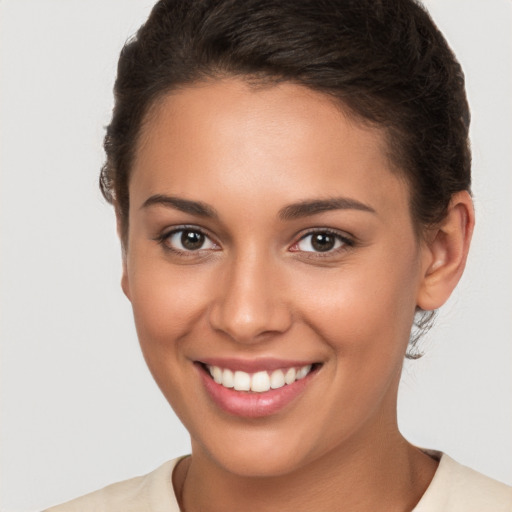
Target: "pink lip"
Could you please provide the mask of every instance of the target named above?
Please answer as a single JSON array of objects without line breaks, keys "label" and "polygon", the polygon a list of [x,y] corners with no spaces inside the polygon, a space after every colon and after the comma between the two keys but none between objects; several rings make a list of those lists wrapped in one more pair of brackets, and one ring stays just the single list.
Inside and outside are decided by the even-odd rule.
[{"label": "pink lip", "polygon": [[[197,365],[197,368],[207,393],[211,399],[219,408],[228,413],[237,416],[248,418],[260,418],[277,413],[297,398],[305,389],[313,377],[317,372],[313,371],[304,378],[296,381],[292,384],[286,385],[280,388],[261,393],[237,391],[233,389],[229,389],[215,382],[201,365]],[[304,364],[300,364],[296,366],[304,366]],[[277,368],[283,368],[287,366],[281,366]]]}]

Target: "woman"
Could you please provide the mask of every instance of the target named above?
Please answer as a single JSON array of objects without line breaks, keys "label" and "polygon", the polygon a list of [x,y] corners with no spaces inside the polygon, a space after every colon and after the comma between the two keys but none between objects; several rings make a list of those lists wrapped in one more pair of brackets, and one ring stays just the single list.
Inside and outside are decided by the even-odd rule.
[{"label": "woman", "polygon": [[404,356],[417,357],[413,321],[422,328],[450,295],[463,273],[474,223],[470,189],[469,116],[461,68],[427,14],[412,1],[373,2],[161,1],[119,58],[115,111],[104,142],[108,158],[101,176],[102,191],[115,208],[123,253],[122,289],[132,304],[141,348],[155,380],[191,435],[192,455],[168,463],[147,476],[118,484],[51,510],[324,510],[510,510],[511,489],[461,466],[444,455],[415,448],[400,435],[396,419],[396,399]]}]

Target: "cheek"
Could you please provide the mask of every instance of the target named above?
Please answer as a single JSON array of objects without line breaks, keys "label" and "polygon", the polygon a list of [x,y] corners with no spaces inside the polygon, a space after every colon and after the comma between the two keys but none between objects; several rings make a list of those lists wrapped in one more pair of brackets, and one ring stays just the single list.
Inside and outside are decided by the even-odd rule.
[{"label": "cheek", "polygon": [[[377,271],[369,266],[358,270],[344,269],[323,278],[314,277],[302,283],[302,305],[309,322],[314,323],[317,329],[322,330],[328,339],[336,339],[336,333],[347,337],[340,349],[346,344],[365,345],[373,345],[387,336],[389,342],[398,342],[404,335],[408,336],[415,309],[415,289],[411,282],[411,273],[400,269],[383,269]],[[378,336],[363,336],[372,333]]]},{"label": "cheek", "polygon": [[143,356],[154,379],[173,408],[185,424],[191,423],[187,419],[188,409],[186,397],[192,392],[183,384],[191,379],[194,369],[186,357],[183,349],[185,344],[189,342],[191,333],[198,333],[198,329],[207,308],[207,303],[205,290],[208,286],[208,277],[192,267],[173,267],[164,260],[160,262],[153,261],[149,264],[138,255],[132,254],[132,259],[129,269],[131,300],[137,333]]},{"label": "cheek", "polygon": [[191,338],[190,333],[197,332],[207,308],[207,299],[208,277],[190,266],[182,268],[169,265],[165,260],[159,262],[153,261],[147,265],[138,257],[132,260],[129,275],[132,307],[139,341],[145,361],[156,382],[168,400],[175,409],[180,409],[181,385],[183,379],[191,377],[183,373],[192,369],[185,359],[184,346]]},{"label": "cheek", "polygon": [[363,387],[373,387],[376,394],[379,386],[385,387],[385,381],[393,378],[400,370],[408,343],[416,306],[415,301],[416,292],[417,264],[412,250],[408,258],[399,259],[383,254],[372,254],[368,251],[368,264],[362,264],[362,260],[333,270],[331,274],[311,276],[301,284],[302,309],[304,322],[310,325],[333,352],[335,364],[344,370],[339,373],[341,389],[355,389],[356,385]]},{"label": "cheek", "polygon": [[395,414],[397,388],[415,309],[414,288],[411,284],[414,262],[401,265],[388,265],[384,273],[365,266],[364,271],[358,271],[354,268],[341,270],[325,279],[311,279],[302,282],[302,290],[310,290],[308,294],[302,293],[302,307],[303,321],[316,333],[316,338],[329,347],[332,356],[325,370],[330,372],[332,385],[325,392],[325,400],[316,402],[317,414],[329,427],[324,429],[324,441],[335,443],[341,434],[348,436],[363,425],[378,409],[384,414]]},{"label": "cheek", "polygon": [[202,313],[206,306],[207,290],[211,279],[210,274],[203,269],[193,266],[173,267],[164,260],[160,262],[153,261],[149,264],[145,264],[140,257],[131,262],[129,275],[132,306],[137,327],[145,340],[147,334],[153,342],[164,341],[167,345],[170,339],[176,339],[186,332],[188,327],[193,324]]}]

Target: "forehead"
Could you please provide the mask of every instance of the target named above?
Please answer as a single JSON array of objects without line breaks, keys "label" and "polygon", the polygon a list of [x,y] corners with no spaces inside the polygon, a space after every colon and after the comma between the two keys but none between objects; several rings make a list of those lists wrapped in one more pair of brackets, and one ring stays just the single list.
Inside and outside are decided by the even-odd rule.
[{"label": "forehead", "polygon": [[269,202],[277,196],[280,202],[295,201],[301,196],[355,195],[372,202],[406,201],[407,192],[389,160],[385,134],[382,130],[367,126],[350,116],[327,95],[290,83],[255,87],[242,80],[226,79],[199,84],[169,93],[154,104],[145,121],[138,144],[130,186],[130,195],[133,201],[140,204],[150,194],[171,193],[188,197],[199,192],[203,201],[214,202],[230,193],[248,201],[263,194]]}]

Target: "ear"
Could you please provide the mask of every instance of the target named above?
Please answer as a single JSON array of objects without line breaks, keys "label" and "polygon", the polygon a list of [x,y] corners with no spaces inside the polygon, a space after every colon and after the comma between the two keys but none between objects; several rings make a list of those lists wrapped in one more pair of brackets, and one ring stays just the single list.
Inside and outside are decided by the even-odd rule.
[{"label": "ear", "polygon": [[131,301],[130,295],[130,291],[128,275],[127,266],[127,248],[125,244],[127,242],[124,238],[123,233],[123,224],[121,219],[121,215],[118,208],[116,204],[114,204],[116,219],[116,226],[117,234],[121,244],[122,258],[122,268],[121,287],[126,297]]},{"label": "ear", "polygon": [[128,275],[127,270],[127,266],[126,255],[123,250],[122,272],[121,283],[121,287],[126,297],[131,301],[130,290]]},{"label": "ear", "polygon": [[474,226],[475,218],[472,199],[467,191],[461,191],[453,195],[446,216],[441,223],[431,230],[425,242],[422,280],[418,291],[417,306],[425,311],[437,309],[445,303],[461,278],[466,262]]}]

